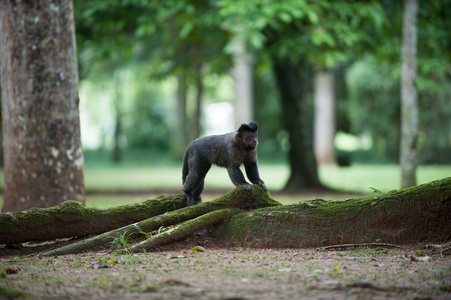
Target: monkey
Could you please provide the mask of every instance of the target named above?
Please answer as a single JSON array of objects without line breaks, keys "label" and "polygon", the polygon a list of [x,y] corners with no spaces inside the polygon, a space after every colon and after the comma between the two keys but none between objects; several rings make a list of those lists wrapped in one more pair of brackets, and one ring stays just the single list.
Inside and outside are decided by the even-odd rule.
[{"label": "monkey", "polygon": [[212,135],[196,139],[189,144],[185,152],[182,171],[183,191],[187,197],[187,204],[192,205],[197,204],[202,202],[200,196],[204,188],[204,179],[212,164],[226,168],[232,182],[236,187],[241,186],[248,190],[252,190],[252,185],[246,181],[240,167],[242,163],[244,165],[247,177],[252,183],[262,187],[265,191],[269,191],[260,177],[258,169],[256,148],[258,144],[258,125],[255,121],[248,124],[242,124],[237,131],[232,132],[220,135]]}]

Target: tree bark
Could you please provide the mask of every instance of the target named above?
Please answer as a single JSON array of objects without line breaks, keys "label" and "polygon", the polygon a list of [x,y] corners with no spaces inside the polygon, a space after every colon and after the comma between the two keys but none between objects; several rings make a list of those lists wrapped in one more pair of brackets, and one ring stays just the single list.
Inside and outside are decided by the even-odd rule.
[{"label": "tree bark", "polygon": [[202,102],[204,87],[203,83],[202,68],[198,66],[195,81],[196,92],[195,101],[195,105],[194,112],[191,119],[191,129],[189,133],[190,142],[191,141],[200,137],[201,131],[201,118]]},{"label": "tree bark", "polygon": [[5,0],[0,3],[0,45],[2,92],[3,138],[5,165],[5,185],[3,211],[23,210],[32,207],[48,207],[70,199],[85,203],[83,176],[83,153],[80,139],[78,83],[78,77],[72,0],[22,1]]},{"label": "tree bark", "polygon": [[317,70],[315,73],[315,83],[314,100],[315,104],[314,121],[314,150],[318,166],[335,164],[335,151],[334,140],[336,129],[335,117],[336,113],[335,107],[334,74],[332,70],[321,71]]},{"label": "tree bark", "polygon": [[188,88],[186,75],[183,73],[177,76],[177,82],[178,83],[177,90],[177,97],[176,114],[176,118],[174,121],[175,129],[174,127],[173,142],[173,158],[176,160],[183,160],[184,151],[188,143],[187,118],[186,106],[187,104],[187,94]]},{"label": "tree bark", "polygon": [[121,100],[122,96],[121,85],[122,81],[120,77],[120,71],[117,71],[114,75],[115,87],[114,104],[113,102],[114,107],[115,119],[115,127],[113,137],[113,149],[111,155],[111,160],[115,163],[119,163],[122,159],[121,143],[122,135],[122,117]]},{"label": "tree bark", "polygon": [[404,5],[403,30],[401,80],[401,134],[400,161],[401,167],[402,187],[407,187],[416,185],[417,152],[417,139],[419,132],[418,99],[416,84],[416,64],[417,42],[417,26],[418,0],[405,0]]},{"label": "tree bark", "polygon": [[281,98],[282,105],[284,126],[289,135],[290,146],[289,153],[290,177],[283,190],[291,192],[307,188],[321,188],[322,186],[318,177],[316,161],[313,149],[313,121],[309,114],[304,96],[303,84],[304,80],[301,71],[304,66],[302,62],[295,64],[288,59],[279,59],[274,56],[273,61],[274,71]]},{"label": "tree bark", "polygon": [[45,241],[59,238],[63,238],[93,234],[98,234],[124,226],[155,216],[162,215],[169,211],[177,210],[186,206],[186,197],[181,195],[176,196],[161,196],[155,199],[149,200],[143,202],[130,205],[120,206],[107,209],[93,209],[84,207],[73,201],[67,201],[57,206],[49,208],[34,208],[24,211],[0,214],[0,244],[12,244],[30,241]]},{"label": "tree bark", "polygon": [[220,237],[222,242],[229,246],[275,248],[290,248],[321,247],[326,245],[376,242],[401,244],[436,243],[448,242],[451,238],[451,228],[449,224],[449,217],[451,213],[451,177],[441,180],[418,186],[360,198],[334,201],[326,201],[319,199],[291,205],[264,208],[238,214],[233,217],[223,226]]}]

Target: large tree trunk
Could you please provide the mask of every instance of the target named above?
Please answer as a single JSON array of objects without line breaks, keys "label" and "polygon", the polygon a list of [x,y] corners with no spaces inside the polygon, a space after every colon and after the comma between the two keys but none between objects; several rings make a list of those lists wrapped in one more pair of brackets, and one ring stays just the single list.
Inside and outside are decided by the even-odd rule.
[{"label": "large tree trunk", "polygon": [[282,59],[274,58],[273,63],[275,75],[281,97],[284,126],[289,135],[290,147],[289,153],[290,175],[289,179],[284,189],[286,191],[294,191],[306,188],[318,188],[322,187],[318,177],[316,161],[313,149],[313,119],[309,115],[304,95],[303,84],[304,80],[302,70],[304,66],[301,62],[295,64],[288,59]]},{"label": "large tree trunk", "polygon": [[24,1],[3,0],[0,5],[0,43],[2,92],[3,138],[5,165],[5,185],[3,211],[23,210],[32,207],[48,207],[70,199],[84,203],[83,162],[83,153],[80,140],[78,82],[78,77],[72,0]]},{"label": "large tree trunk", "polygon": [[416,83],[416,64],[417,42],[417,24],[418,0],[405,0],[404,8],[403,25],[402,61],[401,78],[401,133],[400,161],[401,167],[402,187],[414,186],[416,183],[417,151],[417,139],[419,131],[418,102]]},{"label": "large tree trunk", "polygon": [[315,81],[314,100],[315,104],[314,119],[314,149],[317,162],[318,165],[329,165],[335,163],[335,152],[334,139],[336,130],[335,115],[336,115],[335,104],[334,75],[333,70],[322,71],[318,69],[315,73]]}]

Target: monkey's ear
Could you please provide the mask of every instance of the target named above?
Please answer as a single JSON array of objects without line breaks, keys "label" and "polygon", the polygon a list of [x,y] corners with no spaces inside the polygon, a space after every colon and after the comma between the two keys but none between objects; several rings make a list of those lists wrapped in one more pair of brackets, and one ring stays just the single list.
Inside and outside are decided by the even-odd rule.
[{"label": "monkey's ear", "polygon": [[244,132],[256,132],[258,127],[258,124],[255,122],[251,122],[248,124],[241,124],[240,128],[238,130],[239,133]]},{"label": "monkey's ear", "polygon": [[247,132],[252,132],[252,128],[247,124],[241,124],[240,128],[236,131],[238,131],[238,133]]},{"label": "monkey's ear", "polygon": [[253,121],[249,123],[249,126],[252,130],[252,132],[256,132],[258,128],[258,124],[255,122]]}]

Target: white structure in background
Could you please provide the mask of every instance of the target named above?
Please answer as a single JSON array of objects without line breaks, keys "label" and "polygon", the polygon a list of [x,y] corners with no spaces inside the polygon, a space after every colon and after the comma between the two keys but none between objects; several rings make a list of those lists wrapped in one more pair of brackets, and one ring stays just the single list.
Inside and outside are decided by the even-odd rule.
[{"label": "white structure in background", "polygon": [[318,165],[326,165],[335,163],[335,157],[334,140],[336,128],[335,122],[335,111],[334,78],[333,72],[329,70],[330,71],[316,71],[315,78],[315,84],[314,103],[315,107],[314,128],[314,149],[317,162]]},{"label": "white structure in background", "polygon": [[236,44],[233,50],[233,61],[234,65],[231,74],[234,80],[234,90],[235,94],[234,98],[235,112],[235,127],[238,128],[243,123],[248,123],[253,120],[253,80],[251,56],[246,51],[244,43],[241,39],[236,39]]},{"label": "white structure in background", "polygon": [[80,113],[80,121],[82,145],[86,149],[95,149],[101,146],[105,140],[106,137],[112,136],[114,127],[114,113],[111,107],[111,97],[109,93],[99,93],[95,86],[89,82],[81,82],[79,92],[80,101],[79,105]]},{"label": "white structure in background", "polygon": [[234,112],[232,103],[228,102],[222,102],[210,104],[205,107],[205,121],[206,135],[213,135],[222,134],[236,130],[234,123]]}]

